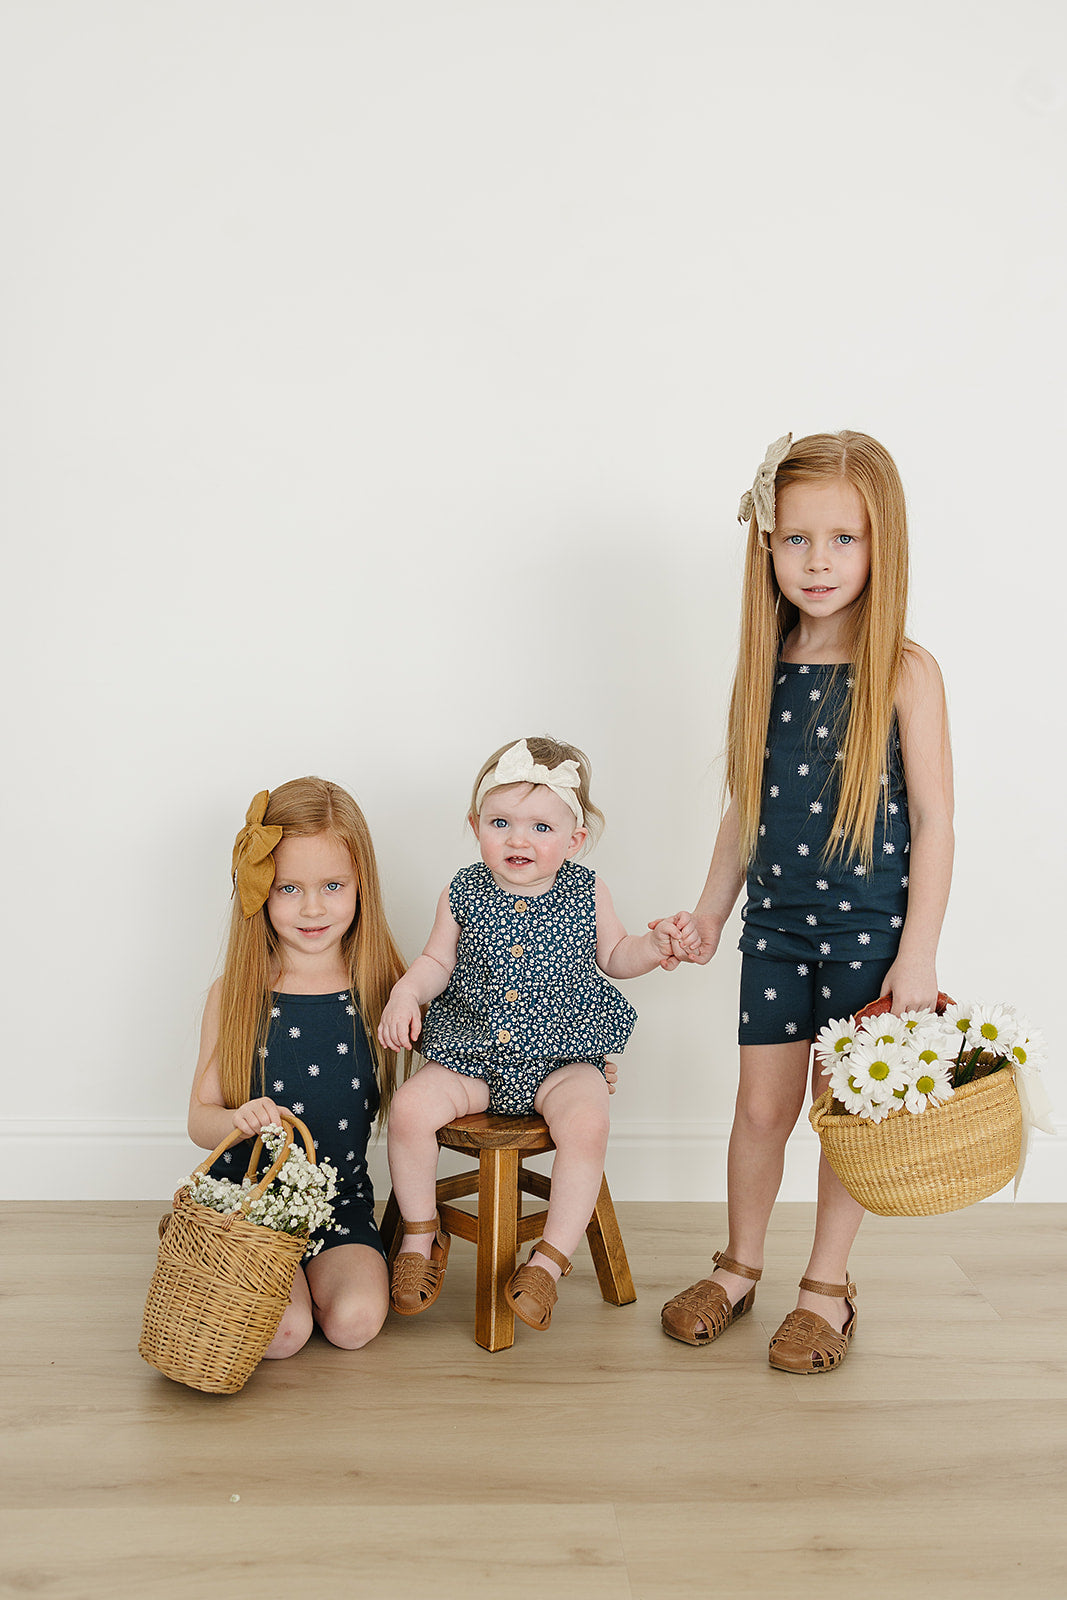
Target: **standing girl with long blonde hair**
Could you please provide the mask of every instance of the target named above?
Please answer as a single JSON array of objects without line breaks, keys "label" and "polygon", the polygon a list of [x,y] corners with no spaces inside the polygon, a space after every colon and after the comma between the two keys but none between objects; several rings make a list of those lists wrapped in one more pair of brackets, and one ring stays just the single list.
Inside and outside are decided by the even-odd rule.
[{"label": "standing girl with long blonde hair", "polygon": [[[746,880],[740,1015],[740,1080],[728,1155],[729,1239],[711,1275],[678,1294],[662,1309],[665,1332],[689,1344],[707,1345],[752,1306],[762,1269],[765,1234],[782,1175],[786,1142],[803,1106],[813,1042],[822,1026],[890,993],[895,1012],[936,1005],[935,953],[950,882],[953,847],[951,763],[943,686],[934,658],[905,637],[908,561],[905,503],[900,477],[889,453],[868,435],[849,432],[780,440],[770,448],[738,518],[749,523],[739,655],[729,716],[727,785],[730,794],[704,888],[692,918],[674,920],[700,936],[696,955],[676,945],[680,957],[706,964]],[[770,1343],[770,1365],[794,1373],[828,1372],[845,1358],[857,1323],[847,1257],[864,1213],[821,1158],[814,1242],[796,1305]]]},{"label": "standing girl with long blonde hair", "polygon": [[[309,1125],[319,1158],[330,1158],[339,1173],[334,1225],[295,1276],[291,1300],[266,1356],[287,1357],[305,1344],[316,1321],[331,1343],[351,1350],[363,1346],[379,1331],[388,1309],[388,1277],[366,1164],[367,1142],[376,1113],[384,1121],[396,1083],[396,1053],[378,1043],[377,1031],[383,1007],[404,966],[384,916],[374,851],[366,821],[354,799],[334,783],[308,776],[254,797],[232,852],[235,896],[224,972],[208,993],[189,1112],[189,1136],[203,1148],[214,1149],[235,1127],[251,1139],[286,1107]],[[228,1151],[213,1166],[212,1175],[240,1178],[243,1163],[237,1151]]]}]

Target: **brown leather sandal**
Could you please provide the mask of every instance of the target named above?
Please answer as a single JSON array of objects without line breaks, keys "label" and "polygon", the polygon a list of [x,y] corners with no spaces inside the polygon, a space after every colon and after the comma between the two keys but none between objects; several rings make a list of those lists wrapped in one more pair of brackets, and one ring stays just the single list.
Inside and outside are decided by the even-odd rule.
[{"label": "brown leather sandal", "polygon": [[838,1286],[803,1277],[800,1281],[800,1288],[826,1297],[847,1299],[851,1314],[840,1333],[824,1318],[806,1309],[795,1309],[789,1313],[770,1341],[768,1357],[771,1367],[796,1374],[811,1374],[833,1370],[844,1361],[855,1331],[857,1316],[854,1300],[857,1286],[850,1280]]},{"label": "brown leather sandal", "polygon": [[426,1222],[401,1221],[401,1235],[432,1232],[436,1234],[429,1259],[416,1252],[399,1253],[392,1264],[390,1299],[393,1309],[400,1315],[417,1315],[435,1302],[441,1290],[452,1237],[439,1227],[439,1219],[437,1215]]},{"label": "brown leather sandal", "polygon": [[710,1278],[699,1281],[676,1295],[663,1306],[661,1314],[663,1329],[670,1337],[694,1346],[708,1345],[735,1321],[751,1309],[755,1300],[755,1285],[762,1276],[762,1269],[754,1269],[716,1252],[712,1258],[719,1268],[753,1281],[753,1287],[737,1303],[732,1303],[723,1287]]},{"label": "brown leather sandal", "polygon": [[[553,1310],[558,1298],[555,1279],[542,1267],[531,1264],[529,1257],[526,1263],[518,1267],[504,1289],[505,1298],[517,1316],[530,1327],[544,1332],[550,1326]],[[572,1265],[568,1258],[542,1239],[532,1247],[530,1255],[539,1252],[559,1266],[563,1277],[570,1274]]]}]

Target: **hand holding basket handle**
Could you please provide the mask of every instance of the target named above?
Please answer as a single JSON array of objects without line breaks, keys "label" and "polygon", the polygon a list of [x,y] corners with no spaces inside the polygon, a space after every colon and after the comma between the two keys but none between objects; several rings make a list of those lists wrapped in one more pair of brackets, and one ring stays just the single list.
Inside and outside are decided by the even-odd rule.
[{"label": "hand holding basket handle", "polygon": [[[891,995],[885,995],[867,1004],[856,1013],[854,1019],[857,1024],[867,1018],[889,1013],[892,1009],[893,1001]],[[948,1006],[955,1003],[951,997],[939,991],[935,1009],[938,1016],[942,1015]]]}]

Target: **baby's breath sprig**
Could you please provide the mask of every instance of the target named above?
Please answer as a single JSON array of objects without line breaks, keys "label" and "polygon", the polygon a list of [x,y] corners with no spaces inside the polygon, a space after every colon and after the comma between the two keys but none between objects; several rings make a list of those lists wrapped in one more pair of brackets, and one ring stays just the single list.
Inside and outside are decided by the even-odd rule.
[{"label": "baby's breath sprig", "polygon": [[[334,1226],[332,1202],[338,1193],[336,1168],[326,1159],[316,1165],[309,1161],[304,1150],[294,1142],[281,1169],[263,1194],[253,1200],[249,1198],[255,1182],[246,1176],[240,1184],[206,1175],[192,1175],[187,1182],[192,1200],[224,1215],[242,1211],[250,1222],[294,1235],[328,1231]],[[273,1160],[285,1138],[284,1130],[276,1123],[261,1130],[265,1149]],[[324,1243],[320,1237],[308,1250],[307,1255],[316,1255]]]}]

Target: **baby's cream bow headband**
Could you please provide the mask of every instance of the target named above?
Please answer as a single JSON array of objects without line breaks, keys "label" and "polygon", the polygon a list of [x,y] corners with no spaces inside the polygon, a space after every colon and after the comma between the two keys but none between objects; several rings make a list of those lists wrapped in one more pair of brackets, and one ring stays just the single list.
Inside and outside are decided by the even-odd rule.
[{"label": "baby's cream bow headband", "polygon": [[751,490],[745,492],[739,505],[738,520],[747,524],[755,514],[758,532],[762,535],[772,532],[775,526],[775,483],[777,469],[788,454],[792,443],[792,434],[788,433],[769,446],[764,459],[757,471]]},{"label": "baby's cream bow headband", "polygon": [[545,786],[560,797],[573,812],[579,827],[584,826],[584,814],[576,792],[580,788],[581,778],[577,762],[571,758],[550,769],[534,761],[524,738],[504,752],[493,769],[484,777],[479,785],[475,801],[475,810],[480,812],[484,796],[494,788],[521,783],[526,783]]}]

